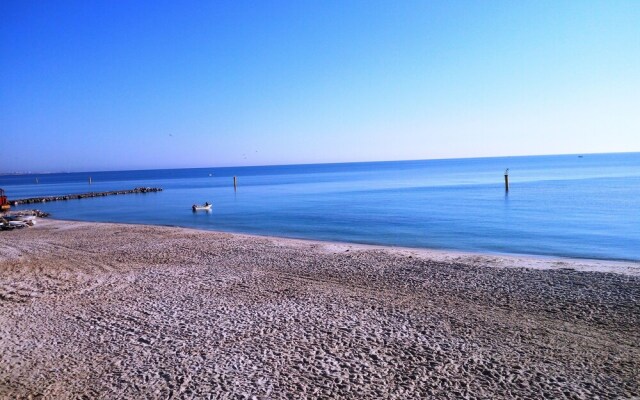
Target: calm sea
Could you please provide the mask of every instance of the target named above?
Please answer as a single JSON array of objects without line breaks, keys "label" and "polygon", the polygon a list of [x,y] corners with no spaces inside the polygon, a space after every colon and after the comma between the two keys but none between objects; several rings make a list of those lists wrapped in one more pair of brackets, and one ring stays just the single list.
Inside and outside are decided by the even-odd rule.
[{"label": "calm sea", "polygon": [[[185,169],[0,176],[0,187],[5,189],[10,199],[38,196],[124,189],[140,186],[162,187],[165,191],[159,193],[128,195],[38,204],[39,208],[61,219],[184,226],[202,229],[349,242],[499,253],[511,253],[628,260],[640,260],[640,153],[517,157],[254,167]],[[192,213],[190,205],[207,201],[214,203],[212,212]],[[511,191],[505,195],[503,180],[504,168],[510,168]],[[238,176],[238,192],[233,189],[233,176]]]}]

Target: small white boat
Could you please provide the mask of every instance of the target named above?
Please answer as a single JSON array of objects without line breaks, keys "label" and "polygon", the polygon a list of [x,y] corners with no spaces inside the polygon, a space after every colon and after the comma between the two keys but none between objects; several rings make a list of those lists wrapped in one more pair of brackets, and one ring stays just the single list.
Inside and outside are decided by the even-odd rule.
[{"label": "small white boat", "polygon": [[211,210],[212,206],[212,204],[206,203],[203,205],[195,205],[195,203],[192,207],[192,209],[195,213],[195,211],[207,211]]}]

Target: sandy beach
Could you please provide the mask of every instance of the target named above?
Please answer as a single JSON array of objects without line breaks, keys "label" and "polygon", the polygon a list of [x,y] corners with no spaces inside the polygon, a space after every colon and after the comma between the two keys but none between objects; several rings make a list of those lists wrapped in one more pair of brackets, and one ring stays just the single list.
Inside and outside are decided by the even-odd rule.
[{"label": "sandy beach", "polygon": [[0,233],[0,398],[258,398],[403,398],[633,398],[640,395],[640,267],[635,263],[497,256],[340,244],[239,235],[166,227],[42,220],[35,227]]}]

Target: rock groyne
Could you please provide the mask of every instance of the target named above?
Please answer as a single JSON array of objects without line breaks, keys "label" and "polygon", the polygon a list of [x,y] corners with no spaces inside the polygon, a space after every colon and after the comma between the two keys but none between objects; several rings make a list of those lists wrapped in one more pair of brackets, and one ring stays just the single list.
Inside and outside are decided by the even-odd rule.
[{"label": "rock groyne", "polygon": [[9,201],[11,205],[30,204],[54,201],[62,201],[78,199],[90,198],[114,195],[161,192],[163,188],[142,187],[138,187],[133,189],[102,192],[92,192],[86,193],[55,196],[36,197],[23,199],[13,200]]}]

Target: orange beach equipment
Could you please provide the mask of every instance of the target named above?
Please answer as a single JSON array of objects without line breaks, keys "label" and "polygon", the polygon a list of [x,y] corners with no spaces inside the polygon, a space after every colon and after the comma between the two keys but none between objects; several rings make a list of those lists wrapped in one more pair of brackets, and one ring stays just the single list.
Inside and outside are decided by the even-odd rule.
[{"label": "orange beach equipment", "polygon": [[10,209],[10,205],[3,189],[0,189],[0,211],[4,211]]}]

